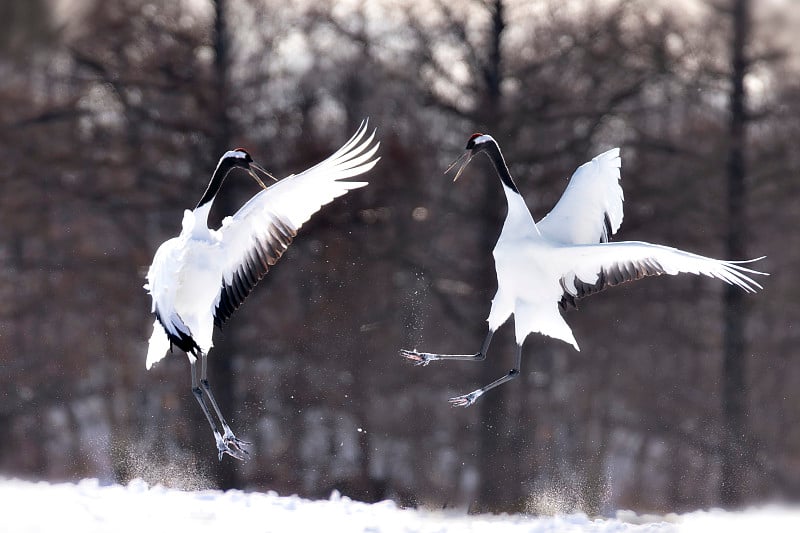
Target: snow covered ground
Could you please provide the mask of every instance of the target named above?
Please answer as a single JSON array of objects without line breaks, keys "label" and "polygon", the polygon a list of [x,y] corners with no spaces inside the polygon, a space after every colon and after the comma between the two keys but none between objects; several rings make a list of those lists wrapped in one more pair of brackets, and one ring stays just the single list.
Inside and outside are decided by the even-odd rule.
[{"label": "snow covered ground", "polygon": [[328,500],[310,501],[295,496],[281,497],[274,493],[248,493],[240,491],[183,491],[148,485],[142,481],[134,481],[126,486],[114,485],[102,486],[95,480],[86,480],[76,484],[33,483],[15,480],[0,480],[0,532],[19,533],[65,531],[96,532],[212,532],[226,531],[242,533],[279,532],[429,532],[442,533],[457,532],[526,533],[561,532],[727,532],[800,532],[800,510],[772,507],[733,513],[715,511],[647,518],[623,511],[613,518],[591,519],[581,513],[553,517],[473,515],[455,512],[437,512],[400,509],[391,502],[368,504],[352,501],[334,494]]}]

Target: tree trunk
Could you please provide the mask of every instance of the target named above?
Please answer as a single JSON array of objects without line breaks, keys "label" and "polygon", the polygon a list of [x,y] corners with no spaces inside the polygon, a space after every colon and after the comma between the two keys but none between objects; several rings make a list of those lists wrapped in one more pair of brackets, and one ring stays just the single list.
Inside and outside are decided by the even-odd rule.
[{"label": "tree trunk", "polygon": [[[523,499],[522,489],[523,475],[519,417],[512,400],[523,383],[521,379],[495,389],[480,398],[479,403],[478,467],[480,475],[480,485],[476,510],[496,512],[515,512],[521,510]],[[505,26],[503,0],[495,0],[492,4],[491,38],[489,51],[483,73],[486,87],[486,104],[480,120],[492,132],[500,132],[502,109],[502,37]],[[493,250],[502,220],[498,209],[501,204],[501,189],[496,180],[488,181],[483,210],[485,220],[481,250]],[[513,343],[503,341],[506,336],[496,336],[486,361],[480,364],[480,386],[496,380],[512,361]],[[493,261],[487,260],[483,276],[484,294],[492,294],[496,276]]]},{"label": "tree trunk", "polygon": [[[216,133],[212,139],[213,159],[219,157],[230,148],[231,136],[231,122],[227,112],[229,100],[228,95],[228,36],[226,24],[226,0],[214,0],[215,11],[213,40],[214,58],[214,69],[212,81],[216,100],[212,118]],[[237,431],[233,409],[235,405],[234,382],[232,370],[232,361],[237,353],[237,346],[235,328],[228,327],[208,359],[209,381],[222,411],[234,431]],[[212,472],[218,486],[223,490],[238,487],[238,478],[234,459],[225,456],[222,461],[213,460]],[[230,205],[232,195],[222,195],[215,202],[217,208],[227,214],[233,213],[236,206]],[[202,424],[202,431],[207,441],[208,424]],[[228,179],[228,184],[235,183]]]},{"label": "tree trunk", "polygon": [[[722,373],[723,388],[722,395],[723,435],[720,497],[723,505],[732,506],[742,503],[744,471],[750,463],[746,434],[746,387],[745,380],[746,366],[744,333],[747,314],[743,292],[735,286],[727,286],[724,295],[724,351]],[[726,257],[730,259],[742,259],[746,257],[745,248],[746,217],[744,212],[746,199],[745,176],[746,172],[745,155],[746,131],[746,95],[744,83],[747,67],[745,52],[748,35],[748,0],[733,0],[732,11],[733,34],[731,51],[732,57],[729,127],[730,144],[727,163],[727,195],[728,229],[726,245]]]}]

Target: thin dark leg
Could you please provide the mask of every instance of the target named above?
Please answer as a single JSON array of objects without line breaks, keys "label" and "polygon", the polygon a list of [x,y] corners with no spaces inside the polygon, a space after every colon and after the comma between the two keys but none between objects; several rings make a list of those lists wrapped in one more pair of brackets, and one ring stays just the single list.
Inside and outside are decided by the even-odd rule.
[{"label": "thin dark leg", "polygon": [[452,398],[448,401],[454,406],[463,406],[465,407],[471,405],[482,395],[486,392],[507,382],[514,379],[519,375],[521,366],[522,346],[517,344],[516,359],[515,367],[510,370],[506,375],[483,387],[468,394]]},{"label": "thin dark leg", "polygon": [[219,452],[220,461],[227,447],[224,443],[224,440],[218,429],[217,425],[206,404],[203,396],[203,392],[198,383],[199,382],[197,372],[196,363],[196,359],[193,359],[190,364],[192,387],[192,392],[200,406],[209,423],[215,438]]},{"label": "thin dark leg", "polygon": [[226,433],[229,431],[229,427],[219,408],[217,403],[211,391],[210,385],[207,378],[207,359],[206,355],[201,355],[201,365],[200,384],[202,385],[203,389],[218,417]]},{"label": "thin dark leg", "polygon": [[223,427],[224,433],[222,437],[225,446],[225,450],[220,450],[220,454],[227,453],[240,460],[244,460],[250,454],[241,447],[250,444],[237,438],[233,433],[230,427],[223,416],[213,395],[207,376],[207,355],[201,354],[201,368],[200,383],[205,394],[208,398]]},{"label": "thin dark leg", "polygon": [[402,356],[414,362],[415,364],[424,366],[435,360],[458,360],[481,361],[485,359],[494,332],[490,329],[479,352],[471,355],[460,355],[436,354],[403,349],[401,351]]}]

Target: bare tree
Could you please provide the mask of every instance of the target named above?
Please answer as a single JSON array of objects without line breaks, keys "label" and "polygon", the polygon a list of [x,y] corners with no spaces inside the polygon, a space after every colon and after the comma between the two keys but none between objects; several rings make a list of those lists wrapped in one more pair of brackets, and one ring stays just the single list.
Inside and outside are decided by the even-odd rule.
[{"label": "bare tree", "polygon": [[[240,486],[325,497],[333,487],[365,499],[391,497],[432,506],[466,506],[475,510],[604,511],[611,505],[651,510],[705,507],[751,495],[800,495],[794,458],[799,452],[796,348],[799,293],[792,273],[797,260],[797,179],[798,93],[794,63],[761,61],[767,40],[761,21],[745,27],[743,64],[727,62],[734,10],[697,9],[698,17],[639,0],[580,5],[502,0],[453,4],[444,2],[266,3],[259,0],[223,0],[207,3],[93,2],[40,41],[49,18],[30,15],[45,4],[19,3],[28,14],[0,37],[0,154],[5,162],[0,200],[0,388],[8,392],[0,416],[10,433],[0,452],[0,465],[12,474],[67,478],[90,475],[123,481],[135,477],[189,487]],[[519,382],[486,395],[473,408],[453,410],[445,399],[496,377],[505,367],[512,328],[502,329],[486,363],[418,369],[401,360],[397,349],[421,344],[453,349],[481,343],[495,280],[490,254],[505,208],[492,169],[480,159],[456,185],[440,174],[475,130],[496,136],[537,220],[556,202],[574,168],[603,149],[622,144],[626,215],[619,239],[664,242],[710,255],[743,258],[744,230],[760,237],[750,252],[770,255],[766,291],[744,304],[745,318],[725,302],[721,286],[685,277],[642,281],[587,300],[567,319],[583,341],[581,353],[537,335],[528,338]],[[176,353],[146,375],[142,363],[152,320],[141,284],[156,245],[177,231],[181,214],[201,192],[220,152],[242,144],[278,177],[297,172],[326,157],[365,115],[378,127],[382,158],[365,187],[318,213],[220,336],[212,360],[227,367],[210,375],[223,403],[243,406],[233,417],[254,450],[250,462],[218,465],[202,419],[189,393],[186,361]],[[229,214],[252,192],[245,180],[229,180],[212,218]],[[726,312],[735,322],[732,367],[721,360]],[[731,174],[744,185],[727,187]]]},{"label": "bare tree", "polygon": [[[746,491],[744,486],[745,470],[754,460],[747,426],[746,347],[745,337],[747,317],[747,306],[743,295],[726,287],[724,295],[724,350],[722,374],[722,399],[723,423],[722,466],[720,498],[723,505],[734,506],[740,504]],[[750,9],[748,0],[732,0],[730,10],[732,28],[730,50],[731,56],[729,111],[729,144],[727,160],[727,234],[725,250],[728,257],[742,258],[747,257],[746,242],[747,214],[746,165],[747,141],[746,126],[748,119],[745,79],[748,69],[747,47],[749,38]]]}]

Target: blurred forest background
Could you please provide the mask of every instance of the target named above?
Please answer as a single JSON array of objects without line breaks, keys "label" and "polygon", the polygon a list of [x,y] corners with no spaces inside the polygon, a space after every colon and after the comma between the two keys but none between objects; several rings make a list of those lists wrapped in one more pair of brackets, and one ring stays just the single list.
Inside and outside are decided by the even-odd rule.
[{"label": "blurred forest background", "polygon": [[[213,0],[4,0],[0,5],[0,235],[0,474],[39,479],[72,480],[88,476],[121,483],[134,477],[180,487],[236,487],[327,498],[333,488],[365,501],[389,497],[410,505],[544,513],[580,509],[594,514],[621,507],[656,512],[800,497],[800,290],[794,277],[800,265],[800,44],[800,4],[790,0],[579,1],[445,0],[326,1]],[[496,137],[537,220],[557,201],[575,167],[611,146],[622,146],[626,216],[616,240],[649,240],[720,258],[768,257],[756,266],[772,274],[757,295],[732,294],[718,281],[689,276],[652,278],[589,297],[568,317],[583,350],[535,334],[527,340],[520,379],[488,394],[470,409],[452,409],[446,400],[500,376],[512,364],[513,328],[501,328],[487,360],[415,367],[398,356],[400,347],[460,353],[479,349],[495,284],[491,253],[506,207],[489,161],[476,160],[456,184],[442,173],[475,130]],[[382,160],[368,176],[370,184],[319,212],[220,334],[211,355],[211,382],[237,435],[252,442],[250,462],[218,461],[212,435],[190,391],[188,360],[177,352],[146,373],[144,362],[152,321],[143,279],[158,244],[179,232],[183,209],[195,207],[222,152],[241,145],[277,177],[302,170],[333,152],[365,117],[378,129]],[[218,221],[256,191],[251,179],[230,178],[215,208]]]}]

